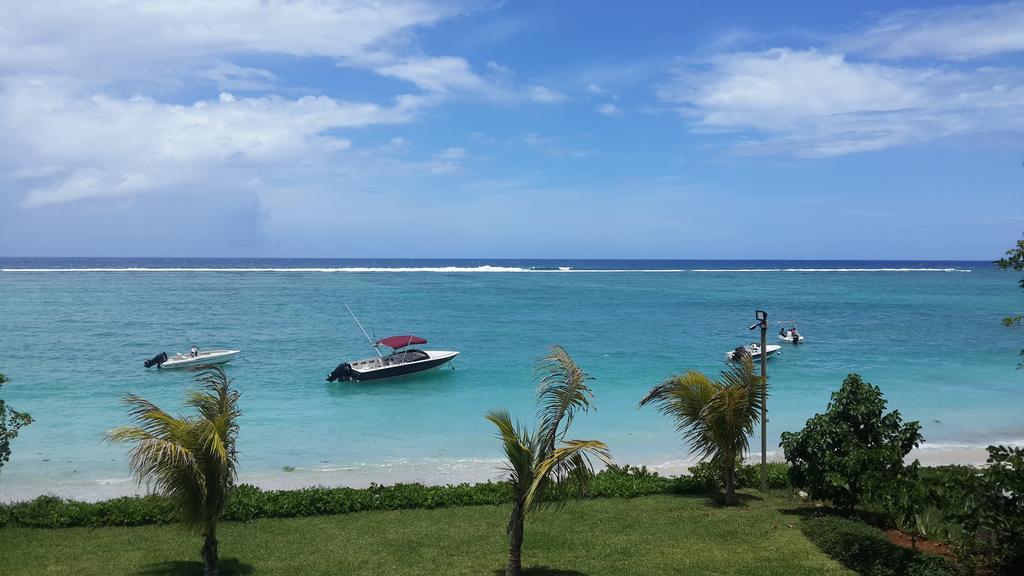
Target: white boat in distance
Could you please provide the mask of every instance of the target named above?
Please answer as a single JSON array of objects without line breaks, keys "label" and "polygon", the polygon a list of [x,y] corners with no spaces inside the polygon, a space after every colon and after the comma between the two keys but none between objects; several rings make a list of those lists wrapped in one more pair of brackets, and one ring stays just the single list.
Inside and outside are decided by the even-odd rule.
[{"label": "white boat in distance", "polygon": [[798,344],[804,342],[804,337],[800,333],[795,320],[789,321],[781,321],[776,324],[783,325],[778,334],[778,338],[783,341],[794,344]]},{"label": "white boat in distance", "polygon": [[[739,361],[743,355],[749,355],[753,361],[761,361],[762,354],[759,343],[754,342],[745,346],[741,346],[725,354],[726,359],[730,361]],[[773,356],[781,350],[781,345],[767,344],[765,348],[766,350],[765,356],[769,358]]]},{"label": "white boat in distance", "polygon": [[166,352],[162,352],[144,363],[144,367],[149,368],[155,366],[159,369],[172,369],[191,368],[208,365],[217,365],[227,363],[240,354],[240,350],[216,350],[200,351],[195,347],[187,354],[179,353],[169,357]]}]

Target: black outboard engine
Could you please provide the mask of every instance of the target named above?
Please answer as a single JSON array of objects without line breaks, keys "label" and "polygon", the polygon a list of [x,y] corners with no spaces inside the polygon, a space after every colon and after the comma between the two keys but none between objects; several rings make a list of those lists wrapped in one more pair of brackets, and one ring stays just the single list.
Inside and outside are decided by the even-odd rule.
[{"label": "black outboard engine", "polygon": [[351,380],[351,367],[349,363],[342,363],[335,368],[334,371],[329,374],[326,379],[329,382]]},{"label": "black outboard engine", "polygon": [[743,358],[749,354],[745,347],[741,346],[736,348],[735,348],[731,355],[731,359],[736,362],[740,362]]},{"label": "black outboard engine", "polygon": [[144,362],[144,367],[149,368],[155,365],[156,367],[160,368],[162,364],[168,360],[168,356],[165,351],[155,356],[151,359]]}]

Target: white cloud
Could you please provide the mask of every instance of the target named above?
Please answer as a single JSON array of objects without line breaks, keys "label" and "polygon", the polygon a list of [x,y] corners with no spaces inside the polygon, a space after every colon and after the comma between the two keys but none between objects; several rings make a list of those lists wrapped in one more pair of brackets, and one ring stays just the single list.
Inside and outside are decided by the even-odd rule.
[{"label": "white cloud", "polygon": [[438,158],[450,160],[460,160],[465,159],[467,155],[465,150],[460,147],[451,147],[441,151],[437,156]]},{"label": "white cloud", "polygon": [[621,112],[619,108],[613,104],[609,103],[604,103],[596,107],[596,111],[600,114],[608,116],[618,115]]},{"label": "white cloud", "polygon": [[660,88],[658,95],[698,131],[743,133],[747,135],[741,147],[749,150],[787,151],[804,156],[828,156],[879,149],[957,134],[999,130],[1020,130],[1024,123],[1024,75],[1014,69],[982,68],[960,72],[928,67],[903,67],[851,61],[841,54],[815,51],[778,48],[759,52],[723,54],[699,65],[677,69],[671,80]]},{"label": "white cloud", "polygon": [[189,68],[222,60],[224,56],[243,53],[267,53],[363,60],[402,44],[404,32],[414,27],[431,25],[455,13],[451,8],[421,0],[367,1],[297,0],[286,2],[266,2],[258,0],[228,0],[212,3],[199,0],[151,0],[132,2],[95,2],[88,0],[49,0],[45,2],[0,2],[0,70],[7,73],[60,74],[85,79],[135,78],[155,69]]},{"label": "white cloud", "polygon": [[456,90],[472,91],[481,89],[484,85],[483,80],[471,70],[470,66],[464,59],[456,57],[420,57],[408,59],[376,68],[377,73],[412,82],[422,89],[431,92],[445,93]]},{"label": "white cloud", "polygon": [[[473,7],[470,3],[443,3],[430,0],[229,0],[213,3],[196,0],[141,0],[137,2],[91,2],[87,0],[52,0],[45,3],[0,3],[0,148],[0,177],[8,177],[26,206],[42,206],[96,197],[130,197],[143,192],[174,192],[198,186],[224,190],[233,186],[273,187],[277,174],[289,173],[289,186],[323,187],[334,175],[363,173],[399,164],[389,156],[409,150],[408,142],[401,138],[371,149],[351,151],[351,129],[370,125],[408,122],[455,94],[469,94],[494,100],[525,101],[532,98],[533,89],[510,84],[511,71],[497,64],[490,66],[488,79],[477,75],[466,60],[457,56],[431,56],[420,53],[413,33]],[[324,96],[295,97],[311,90],[290,86],[272,71],[250,63],[265,55],[327,58],[340,66],[357,68],[415,84],[423,92],[382,98],[381,102],[348,102]],[[401,163],[401,170],[440,173],[459,171],[466,152],[452,149],[419,161]],[[168,94],[189,94],[188,88],[212,83],[225,92],[217,99],[180,98],[168,103]],[[245,55],[245,67],[234,60]]]},{"label": "white cloud", "polygon": [[1006,53],[1024,51],[1024,2],[973,6],[957,6],[896,12],[881,18],[865,31],[849,36],[839,42],[839,49],[889,59],[932,57],[953,60],[966,60]]},{"label": "white cloud", "polygon": [[523,137],[523,142],[547,155],[555,157],[585,158],[593,156],[595,152],[594,150],[573,148],[563,144],[559,138],[550,136],[545,136],[535,133],[530,133]]},{"label": "white cloud", "polygon": [[35,206],[71,201],[93,196],[120,196],[199,181],[230,180],[235,171],[259,173],[281,163],[302,163],[329,158],[351,146],[349,140],[332,135],[330,131],[373,124],[407,122],[419,111],[399,102],[389,107],[310,96],[292,100],[276,97],[238,98],[226,93],[216,100],[194,102],[190,105],[169,105],[144,97],[120,99],[97,95],[84,99],[70,97],[41,83],[7,80],[0,92],[0,146],[9,151],[0,161],[0,171],[41,175],[21,179],[29,191],[24,204]]},{"label": "white cloud", "polygon": [[268,70],[248,67],[242,67],[229,62],[218,62],[199,73],[200,77],[213,81],[219,89],[224,90],[265,91],[274,88],[278,80],[277,76]]},{"label": "white cloud", "polygon": [[561,102],[567,99],[566,95],[541,85],[534,85],[528,88],[527,93],[528,98],[536,102],[547,103],[556,103]]}]

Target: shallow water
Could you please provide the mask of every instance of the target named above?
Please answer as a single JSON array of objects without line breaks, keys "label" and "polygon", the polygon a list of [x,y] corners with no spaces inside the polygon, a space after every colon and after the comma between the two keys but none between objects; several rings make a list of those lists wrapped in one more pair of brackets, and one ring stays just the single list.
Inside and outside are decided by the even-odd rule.
[{"label": "shallow water", "polygon": [[[524,420],[533,417],[532,363],[552,344],[561,343],[593,377],[598,411],[578,418],[573,434],[606,440],[618,461],[665,466],[688,457],[670,422],[650,408],[636,409],[647,389],[673,373],[691,369],[720,371],[726,351],[755,337],[749,330],[755,307],[769,310],[771,321],[796,318],[808,341],[770,361],[769,449],[776,449],[780,432],[797,429],[826,403],[847,373],[856,371],[883,389],[892,408],[921,421],[930,446],[971,446],[1024,438],[1022,372],[1015,370],[1021,335],[999,326],[1000,317],[1021,307],[1015,275],[996,271],[987,263],[943,262],[535,261],[58,259],[0,259],[0,370],[14,380],[2,389],[4,399],[37,420],[14,441],[12,461],[0,471],[0,501],[51,492],[91,498],[130,490],[124,448],[103,443],[102,432],[126,421],[120,398],[131,391],[176,412],[192,382],[187,372],[144,370],[141,362],[159,352],[185,351],[193,342],[204,348],[239,347],[244,356],[227,367],[243,395],[240,446],[242,477],[275,487],[312,482],[359,484],[403,480],[446,482],[495,478],[499,447],[483,415],[491,408],[507,408]],[[324,376],[340,361],[373,355],[366,341],[343,307],[348,302],[376,337],[413,332],[430,340],[425,348],[460,350],[455,367],[392,381],[363,384],[324,382]]]}]

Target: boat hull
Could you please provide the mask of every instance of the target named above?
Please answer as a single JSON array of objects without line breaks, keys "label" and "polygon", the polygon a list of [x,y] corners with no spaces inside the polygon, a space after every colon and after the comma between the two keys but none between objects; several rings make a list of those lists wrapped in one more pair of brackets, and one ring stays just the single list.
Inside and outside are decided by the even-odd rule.
[{"label": "boat hull", "polygon": [[[429,356],[425,359],[409,362],[405,362],[381,366],[381,359],[369,359],[341,365],[332,375],[328,377],[328,381],[333,381],[332,376],[336,379],[359,382],[388,379],[412,374],[437,368],[452,361],[459,353],[454,351],[421,351]],[[348,369],[341,370],[346,365]]]},{"label": "boat hull", "polygon": [[[770,358],[777,354],[782,349],[781,345],[767,344],[765,357]],[[761,360],[762,356],[760,352],[755,353],[748,351],[753,361],[757,362]],[[737,358],[734,357],[736,350],[725,353],[726,360],[733,361]]]},{"label": "boat hull", "polygon": [[159,369],[178,369],[193,368],[208,365],[217,365],[229,362],[240,354],[240,350],[214,350],[200,352],[198,356],[194,357],[187,355],[178,355],[171,357],[166,361],[159,365]]}]

